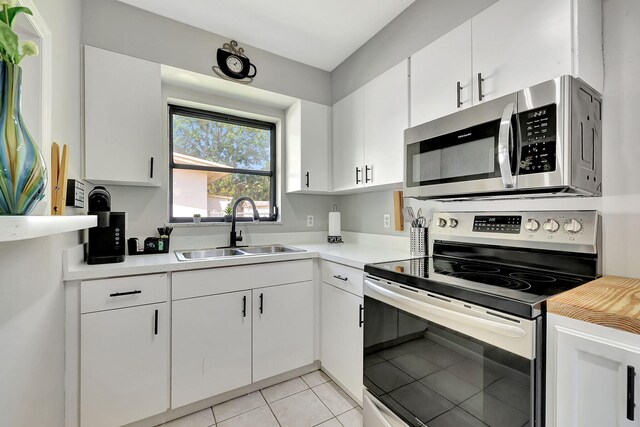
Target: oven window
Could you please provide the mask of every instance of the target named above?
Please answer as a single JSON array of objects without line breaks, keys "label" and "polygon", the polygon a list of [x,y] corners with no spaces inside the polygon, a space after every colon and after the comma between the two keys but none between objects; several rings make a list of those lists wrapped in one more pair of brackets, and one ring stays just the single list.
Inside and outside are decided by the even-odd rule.
[{"label": "oven window", "polygon": [[364,384],[368,390],[411,426],[437,425],[454,426],[514,426],[534,425],[532,419],[533,382],[531,373],[534,369],[535,362],[439,325],[417,317],[365,295],[364,360]]},{"label": "oven window", "polygon": [[414,182],[430,181],[482,174],[492,174],[495,169],[495,162],[496,154],[494,137],[490,137],[440,149],[413,155],[413,178]]}]

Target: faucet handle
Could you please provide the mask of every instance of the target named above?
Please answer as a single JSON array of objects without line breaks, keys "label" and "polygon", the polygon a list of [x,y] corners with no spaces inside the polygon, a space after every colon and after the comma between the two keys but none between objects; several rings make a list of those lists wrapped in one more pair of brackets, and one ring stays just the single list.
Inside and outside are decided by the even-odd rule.
[{"label": "faucet handle", "polygon": [[236,238],[236,241],[242,241],[243,239],[242,234],[242,230],[240,230],[239,229],[238,234]]}]

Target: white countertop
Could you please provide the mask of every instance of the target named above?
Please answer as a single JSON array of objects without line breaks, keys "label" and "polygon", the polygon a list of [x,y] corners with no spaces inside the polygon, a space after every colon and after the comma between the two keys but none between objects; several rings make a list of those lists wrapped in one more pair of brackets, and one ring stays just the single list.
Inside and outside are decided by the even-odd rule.
[{"label": "white countertop", "polygon": [[30,216],[0,216],[0,242],[5,242],[30,239],[85,229],[97,226],[97,217],[93,215],[61,216],[40,216],[32,215]]},{"label": "white countertop", "polygon": [[279,241],[277,242],[305,250],[306,252],[243,256],[193,261],[178,261],[172,248],[170,252],[166,254],[127,256],[124,262],[120,263],[97,265],[88,265],[82,261],[82,247],[80,246],[65,252],[64,261],[64,281],[86,280],[133,275],[233,266],[303,259],[318,258],[347,265],[361,270],[365,264],[409,258],[408,239],[404,237],[361,235],[352,232],[346,243],[337,244],[319,243],[317,239],[310,239],[310,242],[291,243]]}]

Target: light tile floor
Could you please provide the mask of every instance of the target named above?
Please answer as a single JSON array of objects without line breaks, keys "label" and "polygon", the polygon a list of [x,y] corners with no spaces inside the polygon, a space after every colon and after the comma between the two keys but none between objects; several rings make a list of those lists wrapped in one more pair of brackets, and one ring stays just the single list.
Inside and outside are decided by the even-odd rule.
[{"label": "light tile floor", "polygon": [[167,423],[162,426],[181,427],[311,427],[317,426],[328,427],[363,427],[362,410],[344,391],[321,371],[316,371],[222,403]]}]

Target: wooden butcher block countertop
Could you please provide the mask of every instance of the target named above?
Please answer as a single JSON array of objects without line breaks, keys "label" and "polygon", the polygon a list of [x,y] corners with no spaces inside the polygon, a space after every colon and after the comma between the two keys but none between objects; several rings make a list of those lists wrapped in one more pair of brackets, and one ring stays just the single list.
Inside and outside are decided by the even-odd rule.
[{"label": "wooden butcher block countertop", "polygon": [[550,313],[609,327],[640,335],[640,279],[636,279],[613,276],[606,276],[549,299],[547,308]]}]

